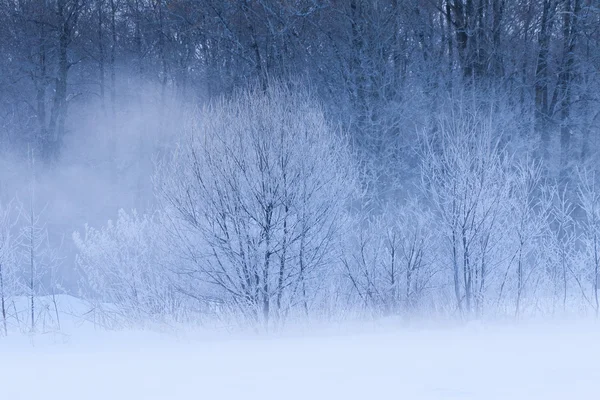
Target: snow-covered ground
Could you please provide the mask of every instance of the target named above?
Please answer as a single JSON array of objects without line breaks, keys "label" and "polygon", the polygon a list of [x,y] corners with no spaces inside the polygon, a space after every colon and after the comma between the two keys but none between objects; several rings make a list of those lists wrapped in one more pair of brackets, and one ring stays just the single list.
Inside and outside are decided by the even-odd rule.
[{"label": "snow-covered ground", "polygon": [[411,329],[392,328],[366,333],[319,333],[273,337],[198,337],[193,334],[177,337],[140,332],[102,332],[83,329],[68,336],[50,334],[27,337],[15,335],[0,339],[0,399],[88,400],[179,399],[345,399],[466,399],[471,400],[518,399],[600,399],[600,326],[592,322],[565,322],[511,326]]}]

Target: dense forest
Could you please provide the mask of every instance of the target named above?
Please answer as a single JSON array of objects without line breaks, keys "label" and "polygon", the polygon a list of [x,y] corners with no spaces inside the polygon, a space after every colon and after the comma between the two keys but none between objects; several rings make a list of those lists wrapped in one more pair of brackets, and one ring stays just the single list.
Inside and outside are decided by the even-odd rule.
[{"label": "dense forest", "polygon": [[[410,318],[508,318],[600,313],[600,182],[597,176],[600,141],[600,2],[593,0],[0,0],[0,315],[3,334],[13,327],[36,331],[45,311],[36,306],[36,297],[66,293],[84,298],[107,325],[218,320],[276,328],[290,321],[395,315]],[[30,297],[26,319],[10,303],[14,296]]]}]

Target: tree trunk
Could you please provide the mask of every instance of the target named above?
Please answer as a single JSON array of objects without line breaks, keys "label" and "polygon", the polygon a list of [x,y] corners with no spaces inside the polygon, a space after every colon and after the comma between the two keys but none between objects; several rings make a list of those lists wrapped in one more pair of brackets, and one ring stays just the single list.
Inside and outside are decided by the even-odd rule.
[{"label": "tree trunk", "polygon": [[35,266],[34,247],[34,243],[33,214],[32,210],[31,215],[30,236],[31,234],[30,243],[30,250],[29,254],[30,258],[30,294],[31,328],[31,332],[35,332]]},{"label": "tree trunk", "polygon": [[456,234],[456,230],[452,230],[452,242],[453,264],[453,272],[454,290],[460,315],[463,315],[464,313],[462,302],[462,298],[460,288],[459,268],[458,257],[458,246]]},{"label": "tree trunk", "polygon": [[[284,287],[284,279],[286,267],[287,248],[288,232],[288,226],[287,222],[289,210],[287,204],[284,208],[283,235],[282,244],[278,281],[277,298],[276,303],[277,311],[281,324],[282,316],[282,302]],[[284,186],[285,184],[285,173],[284,176]]]},{"label": "tree trunk", "polygon": [[573,79],[575,62],[574,57],[577,35],[577,18],[580,11],[580,0],[564,0],[565,6],[563,13],[563,64],[561,73],[559,74],[558,87],[561,96],[560,117],[561,173],[560,173],[561,181],[566,185],[570,179],[569,166],[571,159],[571,140],[572,132],[570,118],[571,112],[572,92],[571,88]]},{"label": "tree trunk", "polygon": [[4,264],[0,263],[0,307],[2,315],[3,328],[4,332],[4,336],[7,336],[7,323],[6,308],[5,301],[4,280],[4,276],[3,265]]},{"label": "tree trunk", "polygon": [[553,0],[544,0],[539,32],[538,39],[539,51],[537,59],[535,78],[535,130],[540,135],[541,141],[541,155],[544,160],[548,161],[550,155],[549,151],[550,141],[550,123],[549,91],[549,83],[548,62],[552,20],[551,14],[553,5]]},{"label": "tree trunk", "polygon": [[[598,294],[598,281],[600,277],[599,274],[600,260],[598,252],[598,239],[595,231],[593,240],[594,242],[594,279],[593,286],[595,305],[595,315],[597,319],[600,311],[600,306]],[[596,231],[596,226],[594,226],[594,230]]]},{"label": "tree trunk", "polygon": [[99,76],[100,96],[102,113],[105,118],[107,114],[106,108],[105,93],[105,56],[103,27],[104,21],[103,15],[104,13],[103,7],[104,5],[104,0],[97,0],[97,10],[98,26],[97,30],[98,48],[99,54],[98,58]]},{"label": "tree trunk", "polygon": [[523,243],[520,243],[518,254],[517,267],[517,296],[516,301],[515,318],[518,319],[520,312],[520,306],[523,287],[523,274],[522,257],[522,253]]},{"label": "tree trunk", "polygon": [[109,64],[110,71],[111,87],[110,96],[111,102],[112,120],[112,124],[111,128],[113,134],[115,134],[116,126],[115,128],[116,118],[116,69],[115,65],[116,59],[117,35],[116,26],[116,12],[117,14],[116,4],[115,0],[110,0],[111,14],[111,37],[110,60]]},{"label": "tree trunk", "polygon": [[57,0],[57,14],[59,18],[58,33],[58,44],[57,48],[58,58],[57,75],[55,83],[52,111],[49,124],[47,149],[44,154],[47,160],[56,159],[65,133],[65,122],[67,111],[67,96],[68,74],[71,65],[68,60],[68,49],[72,39],[73,30],[78,20],[80,5],[78,0],[74,1],[69,8],[64,0]]}]

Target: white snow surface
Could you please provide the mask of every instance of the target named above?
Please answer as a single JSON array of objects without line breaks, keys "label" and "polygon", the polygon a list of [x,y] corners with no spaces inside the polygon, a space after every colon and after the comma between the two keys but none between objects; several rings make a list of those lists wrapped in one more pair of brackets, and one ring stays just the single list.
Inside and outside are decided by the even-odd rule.
[{"label": "white snow surface", "polygon": [[185,335],[159,334],[140,331],[99,331],[83,326],[68,334],[11,335],[0,339],[0,399],[26,399],[64,400],[241,399],[247,400],[290,399],[408,399],[466,399],[471,400],[518,399],[600,399],[600,324],[588,321],[565,321],[549,323],[496,324],[430,328],[402,328],[393,324],[384,328],[328,331],[281,335],[235,337],[229,334],[208,336],[190,332]]}]

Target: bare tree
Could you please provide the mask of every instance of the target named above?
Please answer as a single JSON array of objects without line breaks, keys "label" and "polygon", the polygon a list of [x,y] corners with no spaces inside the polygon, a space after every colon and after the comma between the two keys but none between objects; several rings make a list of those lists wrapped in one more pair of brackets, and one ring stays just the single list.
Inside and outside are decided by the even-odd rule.
[{"label": "bare tree", "polygon": [[298,309],[309,312],[311,299],[319,285],[319,278],[327,273],[326,265],[335,251],[336,238],[340,230],[345,206],[353,188],[352,167],[344,142],[328,126],[321,110],[313,104],[307,95],[275,85],[266,90],[252,89],[238,94],[235,98],[222,100],[204,109],[194,122],[190,138],[182,143],[174,155],[160,166],[156,181],[159,195],[173,222],[172,229],[180,248],[191,263],[179,273],[218,286],[225,300],[233,302],[238,311],[251,320],[268,327],[275,316],[280,323],[291,310]]},{"label": "bare tree", "polygon": [[18,219],[18,215],[13,202],[9,202],[6,205],[0,204],[0,310],[2,321],[2,330],[5,336],[8,335],[7,318],[7,308],[10,295],[14,293],[14,287],[16,283],[16,272],[15,274],[16,255],[18,244],[18,235],[15,231]]},{"label": "bare tree", "polygon": [[20,203],[20,214],[21,218],[20,227],[20,245],[21,261],[27,281],[24,285],[27,289],[27,294],[29,298],[30,324],[29,328],[31,332],[35,332],[36,328],[36,299],[42,292],[40,285],[47,271],[51,251],[46,223],[43,217],[46,208],[45,206],[39,211],[38,207],[36,193],[37,180],[36,171],[36,160],[32,150],[30,153],[30,179],[26,203]]},{"label": "bare tree", "polygon": [[79,232],[74,233],[73,238],[78,251],[76,262],[85,278],[83,291],[97,313],[114,326],[121,326],[125,324],[159,321],[176,320],[178,313],[176,300],[163,263],[160,258],[157,221],[153,216],[139,215],[134,211],[130,213],[120,210],[117,219],[109,222],[99,230],[86,225],[82,236]]},{"label": "bare tree", "polygon": [[556,312],[558,303],[562,306],[562,311],[567,312],[568,301],[579,291],[582,299],[586,305],[591,305],[590,300],[586,293],[577,267],[577,263],[580,232],[577,228],[577,223],[575,218],[576,204],[571,201],[567,189],[554,184],[550,189],[549,198],[552,205],[545,231],[545,239],[542,246],[547,255],[546,262],[552,290],[552,313]]},{"label": "bare tree", "polygon": [[423,185],[441,222],[441,229],[448,245],[447,260],[451,266],[456,303],[461,315],[468,316],[474,312],[480,313],[489,280],[497,265],[491,258],[491,254],[498,246],[500,235],[499,230],[506,215],[505,206],[509,190],[509,155],[502,147],[500,133],[495,131],[492,114],[460,104],[451,109],[447,115],[441,117],[437,126],[437,132],[431,137],[426,137],[422,171]]},{"label": "bare tree", "polygon": [[582,228],[582,235],[581,240],[583,241],[584,257],[583,261],[589,269],[588,275],[592,285],[593,306],[596,317],[598,317],[600,306],[598,292],[598,288],[600,277],[600,193],[595,172],[587,170],[582,170],[579,174],[578,197],[579,201],[579,205],[584,213],[584,217],[581,224]]},{"label": "bare tree", "polygon": [[34,332],[36,328],[36,297],[40,295],[39,285],[44,273],[43,266],[44,264],[41,259],[46,253],[48,249],[48,238],[46,226],[42,219],[42,215],[35,210],[33,197],[26,208],[22,206],[21,214],[24,221],[21,228],[21,247],[23,263],[26,267],[27,284],[30,310],[30,331]]},{"label": "bare tree", "polygon": [[348,235],[346,247],[342,258],[344,271],[361,303],[366,309],[387,314],[410,314],[420,309],[421,303],[436,273],[435,253],[433,249],[434,241],[433,216],[423,203],[412,201],[405,205],[388,205],[383,208],[380,215],[373,217],[358,214],[358,220],[351,235]]},{"label": "bare tree", "polygon": [[[536,246],[541,245],[537,241],[542,234],[548,218],[548,210],[545,203],[540,201],[542,170],[540,163],[527,161],[515,167],[511,181],[510,212],[511,219],[509,221],[513,227],[511,231],[515,234],[516,249],[514,259],[516,266],[517,283],[516,284],[515,315],[517,319],[521,312],[526,283],[533,272],[532,267],[534,263],[533,256]],[[512,266],[512,261],[508,267]]]}]

